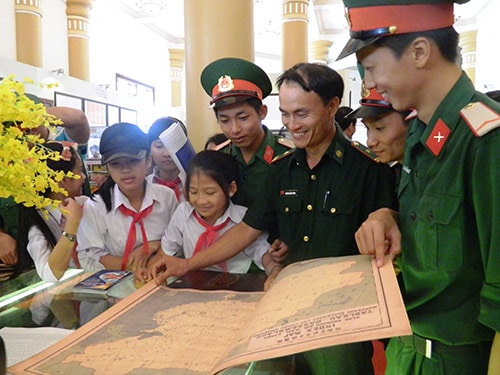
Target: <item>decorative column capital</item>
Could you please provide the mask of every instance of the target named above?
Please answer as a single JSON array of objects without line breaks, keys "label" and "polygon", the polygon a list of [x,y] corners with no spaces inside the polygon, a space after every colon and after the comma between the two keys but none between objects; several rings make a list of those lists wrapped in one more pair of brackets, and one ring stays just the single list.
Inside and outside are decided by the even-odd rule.
[{"label": "decorative column capital", "polygon": [[182,69],[183,67],[185,56],[185,51],[182,49],[176,49],[170,48],[169,50],[168,48],[170,59],[170,64],[171,68],[178,68]]},{"label": "decorative column capital", "polygon": [[333,42],[328,40],[314,40],[309,43],[309,60],[310,62],[326,64],[328,63],[328,59],[329,49],[332,46]]},{"label": "decorative column capital", "polygon": [[15,0],[15,12],[18,13],[27,13],[35,15],[40,17],[42,16],[42,12],[40,6],[40,0],[31,0],[27,1],[23,0]]},{"label": "decorative column capital", "polygon": [[88,38],[88,21],[89,11],[92,7],[93,0],[67,0],[66,5],[67,25],[68,37],[79,37]]},{"label": "decorative column capital", "polygon": [[308,10],[309,0],[283,0],[283,22],[294,21],[302,21],[307,23],[309,19],[308,18]]}]

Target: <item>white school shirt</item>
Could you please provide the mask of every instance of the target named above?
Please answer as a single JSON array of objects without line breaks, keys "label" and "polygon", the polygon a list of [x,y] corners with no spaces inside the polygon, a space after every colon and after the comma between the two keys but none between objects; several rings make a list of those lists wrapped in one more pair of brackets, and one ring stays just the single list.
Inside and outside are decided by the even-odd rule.
[{"label": "white school shirt", "polygon": [[[159,170],[158,166],[155,165],[153,168],[153,172],[147,176],[146,175],[146,179],[147,181],[155,183],[154,180],[155,177],[158,178]],[[181,183],[178,183],[176,184],[179,190],[180,194],[179,198],[179,202],[185,201],[184,195],[183,192],[183,185],[181,180]]]},{"label": "white school shirt", "polygon": [[[27,251],[33,260],[37,273],[43,281],[50,282],[54,282],[59,281],[53,273],[48,263],[49,256],[53,248],[49,244],[43,233],[38,227],[34,225],[29,229],[28,238]],[[39,213],[42,218],[54,236],[57,244],[62,234],[63,229],[62,222],[62,214],[58,207],[55,208],[47,207],[48,217],[44,217],[42,213]],[[82,206],[88,197],[84,196],[73,198]],[[69,267],[76,268],[76,265],[72,258],[69,263]]]},{"label": "white school shirt", "polygon": [[[162,250],[168,255],[175,255],[189,258],[193,256],[194,250],[199,237],[205,231],[205,227],[200,224],[193,215],[194,209],[192,205],[188,202],[181,202],[177,208],[162,238],[161,243]],[[226,261],[227,271],[231,273],[246,273],[250,267],[252,260],[256,263],[259,268],[263,269],[262,262],[262,257],[268,250],[270,245],[267,241],[267,232],[262,234],[250,245],[238,254]],[[247,209],[246,207],[240,205],[236,205],[231,202],[222,216],[218,219],[214,225],[218,225],[224,222],[229,218],[229,222],[224,228],[219,231],[219,236],[237,224],[241,222]],[[216,265],[203,268],[206,270],[223,271],[221,267]]]},{"label": "white school shirt", "polygon": [[[83,213],[78,232],[78,255],[81,267],[91,273],[105,268],[100,262],[100,258],[106,255],[123,256],[125,249],[132,217],[123,214],[118,210],[122,204],[133,211],[137,212],[131,205],[127,197],[119,190],[118,185],[114,185],[111,194],[111,210],[107,212],[105,204],[100,195],[96,195],[94,199],[88,199],[83,208]],[[153,210],[143,220],[148,241],[160,241],[163,234],[178,204],[174,191],[162,185],[146,182],[145,195],[140,212],[154,203]],[[143,243],[140,225],[136,223],[136,241],[133,248],[135,248]]]}]

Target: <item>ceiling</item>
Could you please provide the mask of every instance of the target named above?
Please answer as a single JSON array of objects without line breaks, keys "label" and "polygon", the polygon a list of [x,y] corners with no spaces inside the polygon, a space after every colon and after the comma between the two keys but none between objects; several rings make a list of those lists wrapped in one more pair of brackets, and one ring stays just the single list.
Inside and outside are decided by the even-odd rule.
[{"label": "ceiling", "polygon": [[[107,0],[114,4],[117,9],[127,14],[139,23],[147,27],[171,43],[182,46],[184,41],[183,37],[184,31],[184,17],[183,0],[166,0],[167,6],[163,11],[151,13],[141,10],[138,6],[139,0]],[[322,39],[332,41],[340,50],[348,38],[347,22],[344,16],[344,6],[341,0],[309,0],[309,27],[308,31],[310,40]],[[279,59],[281,57],[275,53],[281,49],[276,46],[281,44],[281,28],[282,0],[254,0],[255,40],[256,55]],[[455,14],[457,21],[456,28],[465,27],[474,23],[481,12],[485,12],[494,0],[478,0],[455,6]]]}]

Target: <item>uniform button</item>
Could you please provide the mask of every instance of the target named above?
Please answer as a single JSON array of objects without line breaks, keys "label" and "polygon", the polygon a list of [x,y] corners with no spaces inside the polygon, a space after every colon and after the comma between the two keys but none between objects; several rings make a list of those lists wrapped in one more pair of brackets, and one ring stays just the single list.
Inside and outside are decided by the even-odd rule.
[{"label": "uniform button", "polygon": [[313,175],[310,176],[310,179],[314,181],[315,179],[316,181],[317,176],[313,174]]},{"label": "uniform button", "polygon": [[341,150],[337,150],[335,153],[338,158],[339,156],[339,158],[343,156],[343,152]]},{"label": "uniform button", "polygon": [[416,218],[417,216],[415,212],[411,212],[410,215],[409,214],[411,220],[416,220]]},{"label": "uniform button", "polygon": [[426,216],[429,221],[432,221],[434,217],[433,213],[434,212],[430,211],[426,213]]},{"label": "uniform button", "polygon": [[333,215],[336,211],[336,208],[334,207],[333,206],[330,210],[330,211]]},{"label": "uniform button", "polygon": [[308,205],[306,206],[308,207],[306,207],[308,211],[312,211],[313,210],[313,206],[310,204]]},{"label": "uniform button", "polygon": [[308,242],[310,238],[308,237],[310,236],[304,236],[303,239],[304,242]]},{"label": "uniform button", "polygon": [[285,213],[288,213],[289,212],[289,208],[287,207],[285,207],[284,210]]}]

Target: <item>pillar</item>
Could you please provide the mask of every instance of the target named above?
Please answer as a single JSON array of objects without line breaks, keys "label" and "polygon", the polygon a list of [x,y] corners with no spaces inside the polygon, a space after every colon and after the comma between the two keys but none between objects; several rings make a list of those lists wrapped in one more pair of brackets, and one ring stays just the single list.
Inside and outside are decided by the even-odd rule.
[{"label": "pillar", "polygon": [[309,43],[309,62],[325,64],[328,64],[329,49],[333,43],[333,42],[326,40],[314,40]]},{"label": "pillar", "polygon": [[467,31],[460,34],[459,45],[461,47],[462,63],[462,68],[467,74],[473,83],[475,83],[476,52],[476,42],[477,30],[470,30],[472,31]]},{"label": "pillar", "polygon": [[283,0],[282,33],[282,67],[284,71],[297,63],[308,61],[308,6],[309,0]]},{"label": "pillar", "polygon": [[183,74],[184,56],[184,50],[180,49],[169,49],[170,61],[170,67],[171,89],[171,106],[175,108],[176,107],[182,107],[182,80]]},{"label": "pillar", "polygon": [[69,75],[75,78],[88,81],[90,80],[89,65],[89,46],[88,21],[89,11],[91,8],[93,0],[67,0],[66,5],[68,44]]},{"label": "pillar", "polygon": [[15,13],[16,35],[16,47],[17,61],[38,67],[42,67],[43,63],[42,36],[42,26],[40,0],[15,0]]},{"label": "pillar", "polygon": [[238,0],[236,7],[234,0],[185,0],[184,4],[185,26],[185,56],[186,78],[186,122],[189,137],[196,151],[201,151],[208,137],[221,131],[216,121],[213,109],[209,108],[210,97],[204,91],[200,82],[200,75],[205,66],[214,60],[224,57],[237,57],[254,62],[254,49],[253,0]]}]

